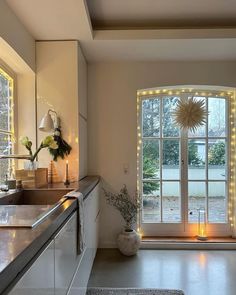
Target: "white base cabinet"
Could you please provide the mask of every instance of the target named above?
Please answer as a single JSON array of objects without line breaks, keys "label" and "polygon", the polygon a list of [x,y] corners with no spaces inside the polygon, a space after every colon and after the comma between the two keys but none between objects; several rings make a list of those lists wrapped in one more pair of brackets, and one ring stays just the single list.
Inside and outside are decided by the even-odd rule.
[{"label": "white base cabinet", "polygon": [[77,212],[73,213],[72,215],[55,237],[16,284],[12,290],[7,294],[14,295],[81,295],[85,294],[89,278],[96,252],[98,244],[99,218],[99,185],[97,185],[84,201],[84,218],[85,246],[84,250],[79,256],[77,253],[77,228],[78,224],[77,217]]},{"label": "white base cabinet", "polygon": [[84,295],[86,292],[87,286],[93,263],[96,253],[98,245],[99,225],[99,217],[100,213],[99,204],[99,185],[97,185],[85,200],[84,205],[84,219],[85,241],[85,248],[82,254],[82,257],[73,280],[71,287],[67,295]]},{"label": "white base cabinet", "polygon": [[21,278],[10,292],[10,295],[54,295],[54,239],[50,243],[27,271]]},{"label": "white base cabinet", "polygon": [[79,257],[77,254],[77,212],[72,215],[72,216],[56,236],[54,240],[55,242],[55,284],[55,295],[66,295],[76,269],[78,262]]}]

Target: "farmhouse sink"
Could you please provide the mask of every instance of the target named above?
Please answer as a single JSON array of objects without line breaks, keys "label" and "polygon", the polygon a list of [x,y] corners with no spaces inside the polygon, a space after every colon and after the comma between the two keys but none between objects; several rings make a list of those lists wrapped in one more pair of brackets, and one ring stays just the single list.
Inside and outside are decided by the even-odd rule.
[{"label": "farmhouse sink", "polygon": [[71,190],[24,190],[17,192],[0,197],[0,227],[33,227],[41,222],[56,209],[63,204],[63,203],[67,198],[64,196]]}]

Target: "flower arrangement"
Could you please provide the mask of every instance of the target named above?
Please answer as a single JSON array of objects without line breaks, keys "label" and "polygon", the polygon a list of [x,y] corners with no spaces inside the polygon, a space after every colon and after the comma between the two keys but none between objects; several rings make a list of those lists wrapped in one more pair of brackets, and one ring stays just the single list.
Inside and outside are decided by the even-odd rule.
[{"label": "flower arrangement", "polygon": [[43,148],[54,149],[54,150],[58,149],[58,146],[56,142],[53,137],[54,136],[46,136],[43,140],[38,148],[35,152],[34,154],[32,151],[32,143],[27,136],[25,136],[20,138],[20,142],[23,146],[27,147],[25,148],[29,151],[30,159],[28,159],[32,162],[35,160],[38,154]]},{"label": "flower arrangement", "polygon": [[104,193],[108,204],[113,206],[114,207],[119,211],[125,222],[125,229],[130,231],[137,220],[137,215],[141,207],[140,203],[138,201],[137,194],[133,199],[129,194],[126,185],[124,185],[118,194],[114,194],[110,192],[108,192],[103,188]]}]

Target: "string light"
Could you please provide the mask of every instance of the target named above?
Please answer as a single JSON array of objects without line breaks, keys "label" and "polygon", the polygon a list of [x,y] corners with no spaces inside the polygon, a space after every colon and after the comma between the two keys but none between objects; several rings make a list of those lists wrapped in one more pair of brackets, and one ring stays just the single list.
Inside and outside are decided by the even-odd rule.
[{"label": "string light", "polygon": [[[182,93],[198,95],[206,97],[210,97],[229,98],[229,132],[230,140],[229,169],[230,173],[229,178],[229,186],[228,193],[229,191],[228,201],[229,199],[228,208],[228,219],[230,222],[231,229],[235,226],[235,222],[233,209],[236,205],[236,190],[235,186],[236,176],[235,178],[236,173],[235,168],[236,164],[236,142],[236,120],[235,116],[236,110],[236,98],[235,92],[230,90],[224,91],[216,91],[204,89],[201,90],[192,88],[184,88],[172,89],[161,88],[155,89],[141,90],[137,91],[137,151],[137,192],[140,203],[141,202],[140,198],[141,194],[140,187],[141,172],[139,158],[142,153],[140,152],[142,148],[141,118],[141,114],[140,112],[142,99],[147,98],[147,95],[157,95],[166,94],[174,96],[178,96]],[[142,232],[141,222],[142,210],[138,216],[137,221],[137,228],[139,233],[143,233]]]}]

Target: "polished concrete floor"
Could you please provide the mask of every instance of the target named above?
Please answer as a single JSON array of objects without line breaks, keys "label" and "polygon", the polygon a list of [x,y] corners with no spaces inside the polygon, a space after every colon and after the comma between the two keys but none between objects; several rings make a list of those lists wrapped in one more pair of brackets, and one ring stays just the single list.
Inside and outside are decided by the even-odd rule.
[{"label": "polished concrete floor", "polygon": [[210,250],[206,251],[188,250],[140,250],[137,256],[130,257],[126,257],[122,255],[115,249],[99,249],[93,267],[89,282],[89,287],[111,287],[118,288],[126,287],[151,288],[182,289],[186,295],[236,295],[236,251]]}]

